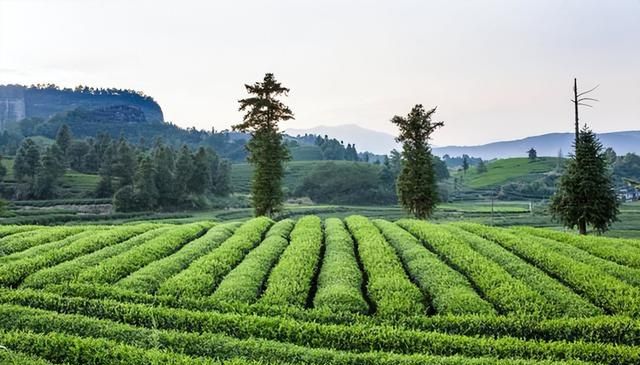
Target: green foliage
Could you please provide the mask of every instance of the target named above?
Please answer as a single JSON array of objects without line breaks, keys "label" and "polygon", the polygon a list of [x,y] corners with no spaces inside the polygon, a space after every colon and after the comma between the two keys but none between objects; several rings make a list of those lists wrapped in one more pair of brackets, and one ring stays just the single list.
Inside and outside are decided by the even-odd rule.
[{"label": "green foliage", "polygon": [[416,238],[398,226],[390,222],[378,219],[373,222],[381,231],[389,243],[393,246],[412,279],[420,288],[425,296],[431,299],[431,305],[438,314],[466,314],[473,313],[489,315],[496,314],[492,305],[483,299],[476,293],[467,279],[460,273],[451,268],[434,254],[426,249]]},{"label": "green foliage", "polygon": [[608,274],[600,268],[581,262],[554,250],[549,249],[549,245],[531,237],[523,239],[513,234],[496,229],[492,229],[475,224],[465,223],[459,223],[462,228],[498,243],[541,268],[557,277],[561,278],[563,282],[571,286],[576,292],[587,297],[595,304],[613,313],[627,315],[637,318],[640,314],[640,290]]},{"label": "green foliage", "polygon": [[72,260],[66,261],[54,266],[41,270],[30,275],[23,282],[22,287],[41,288],[51,285],[64,283],[76,280],[82,272],[98,265],[109,258],[119,255],[161,235],[167,234],[175,227],[158,226],[142,234],[133,237],[127,240],[115,245],[105,247],[90,254],[81,256]]},{"label": "green foliage", "polygon": [[8,255],[51,242],[57,241],[86,230],[86,227],[73,226],[65,227],[61,227],[47,228],[34,230],[33,227],[25,231],[19,230],[13,230],[14,234],[8,236],[0,239],[0,255],[4,256]]},{"label": "green foliage", "polygon": [[213,301],[226,302],[231,302],[254,303],[262,293],[263,287],[271,270],[278,260],[289,243],[288,240],[289,234],[294,226],[295,222],[290,219],[285,219],[275,223],[269,230],[266,235],[264,240],[253,250],[247,255],[245,259],[224,278],[212,296]]},{"label": "green foliage", "polygon": [[530,227],[518,227],[517,230],[531,234],[536,236],[550,239],[569,244],[598,257],[615,262],[622,265],[640,269],[640,246],[621,240],[598,237],[582,237],[572,234],[543,229],[538,229]]},{"label": "green foliage", "polygon": [[263,235],[274,222],[266,217],[259,217],[248,221],[238,228],[233,236],[222,243],[216,249],[194,261],[187,268],[163,283],[158,290],[158,294],[171,295],[177,297],[201,297],[210,295],[216,288],[225,276],[244,258],[246,254],[262,240]]},{"label": "green foliage", "polygon": [[321,221],[317,216],[306,216],[298,220],[290,235],[290,243],[273,269],[268,279],[265,291],[260,301],[269,305],[287,305],[304,307],[309,297],[314,276],[320,264],[320,253],[322,245],[323,235]]},{"label": "green foliage", "polygon": [[169,256],[152,262],[119,281],[114,285],[127,289],[141,292],[154,293],[164,281],[183,270],[193,261],[220,246],[220,244],[231,236],[239,224],[235,223],[229,223],[216,226],[208,230],[203,236],[192,241],[183,246],[180,250]]},{"label": "green foliage", "polygon": [[396,141],[403,143],[402,166],[397,182],[397,189],[400,202],[404,209],[418,218],[422,219],[430,217],[439,199],[435,174],[429,140],[433,132],[445,124],[441,122],[432,123],[431,118],[436,109],[425,111],[422,105],[416,105],[406,117],[394,116],[391,121],[399,127],[400,133]]},{"label": "green foliage", "polygon": [[327,218],[325,222],[325,250],[320,273],[318,278],[316,294],[314,298],[314,307],[339,312],[368,313],[369,307],[362,294],[363,277],[356,259],[354,243],[352,237],[346,229],[342,221],[336,218]]},{"label": "green foliage", "polygon": [[19,181],[23,181],[27,178],[33,181],[40,166],[40,152],[31,138],[26,138],[22,143],[16,154],[13,167],[14,177]]},{"label": "green foliage", "polygon": [[266,73],[263,82],[257,82],[253,85],[245,85],[250,97],[239,101],[241,110],[246,112],[241,124],[233,126],[234,130],[251,133],[251,138],[246,147],[249,153],[247,160],[254,165],[254,174],[252,180],[252,203],[257,216],[265,215],[272,216],[279,212],[282,208],[283,195],[281,183],[284,173],[284,162],[289,159],[289,153],[282,140],[282,135],[278,129],[278,122],[293,119],[293,112],[276,97],[286,94],[290,91],[276,81],[272,73]]},{"label": "green foliage", "polygon": [[374,204],[378,205],[391,204],[397,200],[395,192],[385,188],[379,176],[379,168],[371,164],[361,163],[338,164],[333,162],[329,162],[316,165],[304,178],[301,184],[295,191],[295,196],[307,196],[317,203],[330,204]]},{"label": "green foliage", "polygon": [[0,284],[14,286],[22,282],[22,280],[34,271],[69,260],[82,255],[90,253],[98,249],[121,242],[135,235],[140,234],[150,229],[150,225],[146,224],[139,224],[139,225],[119,227],[111,230],[104,231],[73,241],[59,249],[55,250],[46,251],[39,255],[28,256],[17,260],[12,261],[0,267]]},{"label": "green foliage", "polygon": [[446,225],[443,227],[457,237],[464,239],[473,249],[502,266],[510,274],[515,278],[520,280],[543,296],[549,303],[553,303],[554,308],[557,312],[569,317],[583,317],[599,315],[604,313],[601,309],[595,306],[541,270],[529,264],[514,254],[495,243],[484,239],[454,226]]},{"label": "green foliage", "polygon": [[360,216],[351,216],[345,219],[346,225],[356,241],[358,251],[368,279],[367,286],[367,293],[375,307],[375,313],[380,316],[390,318],[403,316],[424,314],[426,310],[423,297],[420,291],[409,279],[403,267],[394,250],[384,238],[378,229],[367,218]]},{"label": "green foliage", "polygon": [[150,263],[160,259],[174,252],[192,240],[203,234],[213,224],[209,222],[199,222],[181,226],[161,236],[157,237],[126,251],[102,261],[96,266],[83,271],[79,273],[77,280],[81,282],[92,283],[99,283],[112,284]]},{"label": "green foliage", "polygon": [[554,217],[567,227],[572,229],[577,226],[581,234],[586,234],[588,225],[592,226],[594,230],[601,233],[606,231],[615,220],[619,212],[617,199],[610,174],[608,169],[606,157],[603,152],[603,147],[594,133],[585,126],[581,131],[575,145],[576,153],[569,161],[560,182],[558,189],[551,202],[550,209]]},{"label": "green foliage", "polygon": [[460,238],[437,226],[423,221],[409,220],[401,220],[396,223],[421,240],[431,251],[435,252],[453,267],[467,276],[480,291],[498,310],[500,314],[514,314],[538,316],[538,317],[557,316],[552,305],[545,300],[540,294],[533,290],[520,280],[513,277],[501,266],[475,251]]},{"label": "green foliage", "polygon": [[537,158],[537,151],[533,148],[531,148],[531,149],[527,151],[529,161],[535,161]]},{"label": "green foliage", "polygon": [[484,161],[482,160],[480,160],[476,167],[476,170],[478,174],[483,174],[487,172],[488,170],[488,169]]}]

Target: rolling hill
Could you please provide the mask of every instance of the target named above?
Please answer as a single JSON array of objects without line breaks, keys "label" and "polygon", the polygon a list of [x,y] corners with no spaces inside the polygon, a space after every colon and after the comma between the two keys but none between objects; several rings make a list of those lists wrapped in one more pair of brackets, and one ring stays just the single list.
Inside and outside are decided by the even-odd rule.
[{"label": "rolling hill", "polygon": [[[530,148],[535,148],[539,156],[557,156],[560,149],[565,154],[571,151],[574,137],[574,133],[551,133],[542,135],[527,137],[522,139],[496,142],[474,146],[455,146],[435,147],[433,150],[436,155],[442,156],[446,154],[453,156],[460,156],[464,154],[485,159],[525,156]],[[618,154],[635,153],[640,153],[640,131],[620,131],[622,132],[600,133],[597,135],[605,148],[612,147]]]}]

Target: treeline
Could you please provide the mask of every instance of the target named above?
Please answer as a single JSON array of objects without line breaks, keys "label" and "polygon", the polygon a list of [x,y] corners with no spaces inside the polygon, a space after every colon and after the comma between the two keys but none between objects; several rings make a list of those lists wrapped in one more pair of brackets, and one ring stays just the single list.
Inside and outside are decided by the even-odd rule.
[{"label": "treeline", "polygon": [[99,175],[100,179],[97,187],[92,196],[98,198],[113,197],[116,209],[120,211],[171,210],[185,206],[201,205],[207,196],[225,196],[231,193],[230,174],[232,165],[226,160],[222,159],[210,148],[200,147],[192,151],[186,144],[177,149],[163,143],[161,139],[156,140],[152,147],[148,147],[144,144],[133,145],[123,137],[117,140],[112,139],[109,134],[101,133],[94,138],[82,139],[75,139],[67,126],[63,125],[57,134],[55,142],[42,152],[36,143],[30,138],[24,139],[16,154],[13,169],[16,186],[12,194],[14,199],[53,199],[59,197],[61,180],[67,168],[83,173]]},{"label": "treeline", "polygon": [[[355,164],[350,164],[331,162],[319,164],[305,176],[304,181],[293,191],[293,196],[302,197],[308,197],[316,203],[331,204],[378,205],[394,204],[398,200],[396,183],[402,168],[402,157],[398,151],[394,150],[388,155],[384,157],[383,163]],[[449,171],[443,161],[436,156],[431,156],[436,180],[441,181],[449,178]],[[448,193],[446,186],[438,186],[438,194],[442,202],[448,200]]]}]

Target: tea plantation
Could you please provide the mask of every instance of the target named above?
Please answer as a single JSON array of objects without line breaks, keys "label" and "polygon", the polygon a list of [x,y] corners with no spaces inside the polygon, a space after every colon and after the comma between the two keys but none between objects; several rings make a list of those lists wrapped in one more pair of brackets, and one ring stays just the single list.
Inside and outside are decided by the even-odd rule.
[{"label": "tea plantation", "polygon": [[0,226],[0,364],[466,364],[640,364],[640,240],[590,236],[586,237],[539,228],[498,228],[463,222],[442,224],[406,219],[394,221],[357,216],[323,219],[310,215],[297,220],[256,218],[242,222],[167,224],[148,222],[108,226]]}]

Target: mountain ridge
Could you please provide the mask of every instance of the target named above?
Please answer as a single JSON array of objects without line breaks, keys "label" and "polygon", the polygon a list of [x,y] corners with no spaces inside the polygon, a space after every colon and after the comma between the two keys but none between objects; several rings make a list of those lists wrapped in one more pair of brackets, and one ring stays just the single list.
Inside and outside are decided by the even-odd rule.
[{"label": "mountain ridge", "polygon": [[[475,157],[480,157],[487,160],[498,158],[519,157],[527,156],[527,151],[531,148],[535,148],[539,156],[557,156],[560,151],[564,154],[571,152],[574,134],[570,132],[552,132],[543,134],[508,140],[497,141],[476,145],[459,145],[433,146],[433,154],[440,156],[449,155],[453,157],[465,154]],[[306,129],[287,128],[284,132],[291,135],[317,134],[324,135],[343,140],[347,143],[355,143],[359,150],[365,150],[384,155],[394,148],[401,148],[392,135],[384,132],[376,131],[352,124],[329,126],[321,125]],[[640,130],[621,131],[596,133],[605,148],[611,147],[619,154],[633,153],[640,154]]]}]

